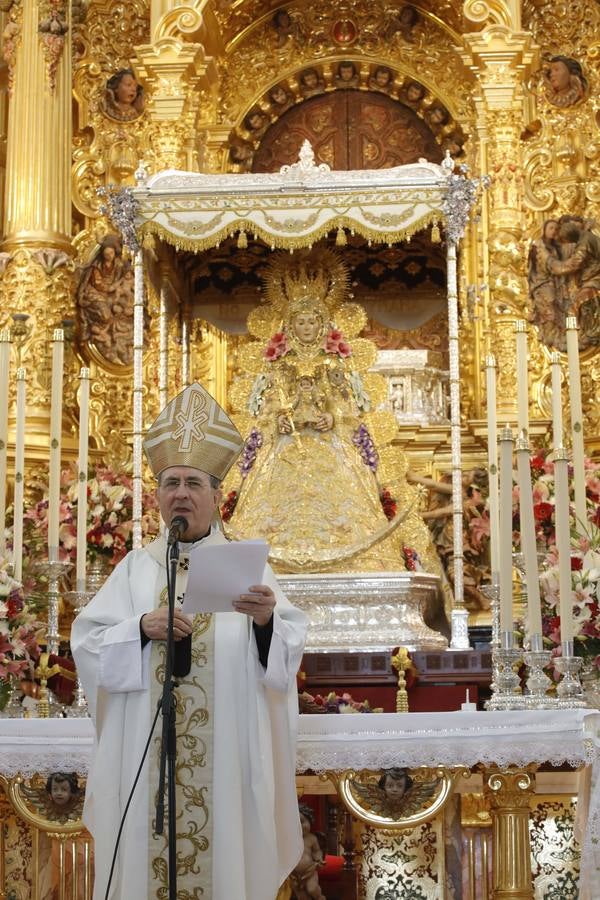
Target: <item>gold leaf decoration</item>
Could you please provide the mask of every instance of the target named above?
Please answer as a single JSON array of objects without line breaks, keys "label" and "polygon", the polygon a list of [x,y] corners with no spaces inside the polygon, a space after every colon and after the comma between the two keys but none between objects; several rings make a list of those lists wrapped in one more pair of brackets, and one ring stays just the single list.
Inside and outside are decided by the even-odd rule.
[{"label": "gold leaf decoration", "polygon": [[358,338],[352,341],[352,354],[348,361],[350,368],[359,372],[364,372],[370,368],[375,362],[377,357],[377,347],[370,341],[362,338]]},{"label": "gold leaf decoration", "polygon": [[367,316],[363,307],[356,303],[345,303],[340,308],[336,316],[335,326],[343,333],[346,338],[352,339],[357,337],[367,324]]}]

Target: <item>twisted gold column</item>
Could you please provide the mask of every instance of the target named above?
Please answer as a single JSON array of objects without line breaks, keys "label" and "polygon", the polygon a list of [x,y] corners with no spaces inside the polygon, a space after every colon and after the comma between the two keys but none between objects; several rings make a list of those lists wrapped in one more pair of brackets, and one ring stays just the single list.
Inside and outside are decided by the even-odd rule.
[{"label": "twisted gold column", "polygon": [[533,900],[533,893],[529,828],[530,798],[536,785],[533,771],[516,768],[503,769],[487,769],[484,773],[484,793],[489,798],[492,814],[492,861],[493,867],[492,900]]}]

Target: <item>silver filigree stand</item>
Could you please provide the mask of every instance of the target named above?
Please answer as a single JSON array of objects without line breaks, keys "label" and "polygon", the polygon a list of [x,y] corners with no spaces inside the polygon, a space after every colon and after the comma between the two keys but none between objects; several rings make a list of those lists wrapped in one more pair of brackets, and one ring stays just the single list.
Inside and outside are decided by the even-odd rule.
[{"label": "silver filigree stand", "polygon": [[453,608],[451,612],[451,639],[450,650],[469,650],[471,648],[468,630],[468,620],[469,614],[467,609],[463,607]]},{"label": "silver filigree stand", "polygon": [[551,658],[551,652],[543,648],[543,639],[541,634],[533,634],[530,640],[530,649],[525,652],[523,657],[528,670],[526,685],[525,703],[528,709],[551,708],[557,708],[557,697],[548,696],[548,692],[552,686],[552,682],[543,669],[549,665]]},{"label": "silver filigree stand", "polygon": [[[72,704],[66,708],[66,713],[67,717],[89,717],[89,712],[87,702],[79,677],[76,675],[74,694],[74,698]],[[78,581],[78,589],[65,593],[65,599],[73,608],[76,616],[80,612],[95,595],[96,591],[85,589],[85,581],[81,586]]]},{"label": "silver filigree stand", "polygon": [[493,571],[491,584],[482,586],[481,590],[485,597],[489,599],[492,622],[492,633],[490,645],[492,656],[492,681],[490,685],[493,694],[496,690],[498,673],[497,662],[497,652],[500,648],[500,602],[499,573]]},{"label": "silver filigree stand", "polygon": [[487,710],[496,710],[523,709],[526,705],[525,699],[521,692],[520,681],[519,677],[514,670],[515,666],[523,659],[523,651],[515,646],[513,632],[500,632],[500,647],[492,653],[495,672],[495,691],[486,705]]},{"label": "silver filigree stand", "polygon": [[60,637],[59,632],[59,605],[61,597],[60,588],[61,580],[73,565],[69,562],[50,558],[36,564],[36,570],[47,577],[48,581],[47,593],[48,615],[48,622],[46,639],[47,645],[47,653],[52,654],[57,654],[59,650]]},{"label": "silver filigree stand", "polygon": [[556,658],[555,667],[563,677],[557,687],[557,704],[559,708],[568,708],[585,707],[586,703],[579,675],[583,662],[581,658],[574,655],[573,641],[563,641],[561,645],[562,649],[562,656]]}]

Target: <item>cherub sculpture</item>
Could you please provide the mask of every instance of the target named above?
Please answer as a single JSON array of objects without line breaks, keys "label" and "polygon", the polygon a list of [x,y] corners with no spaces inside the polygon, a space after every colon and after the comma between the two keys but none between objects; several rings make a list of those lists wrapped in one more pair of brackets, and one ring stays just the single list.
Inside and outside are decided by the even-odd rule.
[{"label": "cherub sculpture", "polygon": [[362,782],[357,779],[351,779],[350,786],[356,800],[360,802],[362,807],[379,815],[397,821],[411,817],[427,806],[434,797],[439,785],[439,779],[429,782],[414,782],[405,767],[397,767],[384,770],[381,776],[377,782]]},{"label": "cherub sculpture", "polygon": [[324,857],[318,837],[312,830],[314,822],[314,812],[308,805],[300,805],[299,810],[303,839],[303,853],[291,876],[292,888],[292,895],[295,900],[326,900],[325,896],[321,891],[318,878],[318,868],[324,864]]}]

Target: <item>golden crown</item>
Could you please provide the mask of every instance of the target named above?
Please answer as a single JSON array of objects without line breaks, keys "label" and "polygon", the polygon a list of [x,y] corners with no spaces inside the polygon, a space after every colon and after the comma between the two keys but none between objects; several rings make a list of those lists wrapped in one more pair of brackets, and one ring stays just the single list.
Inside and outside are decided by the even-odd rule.
[{"label": "golden crown", "polygon": [[288,253],[277,253],[265,271],[265,297],[282,321],[288,321],[300,311],[317,310],[325,321],[329,319],[333,311],[347,296],[349,289],[349,268],[337,253],[327,248],[301,251],[293,256]]}]

